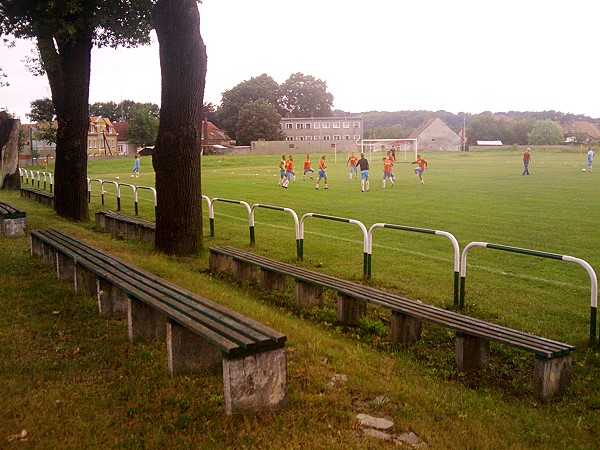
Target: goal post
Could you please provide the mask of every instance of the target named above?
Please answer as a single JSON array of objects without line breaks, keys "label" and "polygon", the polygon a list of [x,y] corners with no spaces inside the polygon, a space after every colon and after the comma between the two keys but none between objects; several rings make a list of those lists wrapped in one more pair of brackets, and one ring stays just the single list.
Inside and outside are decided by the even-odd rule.
[{"label": "goal post", "polygon": [[394,148],[396,156],[396,162],[414,162],[417,158],[417,150],[418,146],[417,139],[401,139],[364,139],[358,142],[357,143],[357,151],[360,153],[369,153],[369,159],[372,160],[372,154],[378,152],[386,153]]}]

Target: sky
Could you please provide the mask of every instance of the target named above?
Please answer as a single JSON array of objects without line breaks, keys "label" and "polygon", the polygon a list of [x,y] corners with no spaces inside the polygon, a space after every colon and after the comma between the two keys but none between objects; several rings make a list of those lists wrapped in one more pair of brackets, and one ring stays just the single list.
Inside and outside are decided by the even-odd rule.
[{"label": "sky", "polygon": [[[600,7],[594,0],[505,0],[498,2],[475,0],[396,1],[392,0],[307,0],[291,3],[279,0],[205,0],[199,5],[201,34],[207,47],[208,63],[204,101],[220,105],[222,92],[265,72],[280,84],[297,71],[323,80],[334,97],[333,107],[352,113],[372,111],[428,110],[468,113],[553,110],[600,118],[600,103],[597,17]],[[128,100],[160,104],[160,67],[156,37],[151,45],[134,49],[93,49],[89,103]],[[9,87],[0,88],[0,106],[26,122],[31,100],[51,96],[46,76],[37,77],[27,72],[22,61],[31,51],[32,41],[18,41],[14,48],[0,47],[0,66],[8,76]]]}]

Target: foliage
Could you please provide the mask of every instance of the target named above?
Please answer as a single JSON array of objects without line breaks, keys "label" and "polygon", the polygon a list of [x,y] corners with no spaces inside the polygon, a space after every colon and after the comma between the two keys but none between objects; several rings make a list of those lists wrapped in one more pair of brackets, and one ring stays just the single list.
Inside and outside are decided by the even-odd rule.
[{"label": "foliage", "polygon": [[117,104],[111,101],[107,102],[97,102],[91,105],[90,106],[90,116],[100,116],[109,118],[112,122],[119,121],[129,121],[131,118],[131,109],[137,106],[143,106],[147,112],[149,114],[156,118],[159,118],[160,107],[156,104],[148,102],[149,103],[139,103],[132,100],[123,100]]},{"label": "foliage", "polygon": [[55,120],[56,114],[55,108],[53,103],[51,99],[47,98],[34,100],[30,103],[31,111],[25,115],[34,122],[51,122]]},{"label": "foliage", "polygon": [[152,112],[147,104],[137,104],[129,110],[128,133],[128,138],[130,139],[138,146],[155,145],[159,127],[159,120]]},{"label": "foliage", "polygon": [[205,119],[214,124],[215,126],[220,127],[220,123],[218,117],[217,107],[212,103],[204,103],[203,106],[202,117],[203,115],[203,120]]},{"label": "foliage", "polygon": [[239,114],[243,106],[249,102],[261,99],[274,106],[278,105],[278,96],[279,86],[270,76],[263,74],[245,81],[222,93],[222,100],[221,105],[218,111],[218,117],[222,127],[232,139],[237,139],[237,123]]},{"label": "foliage", "polygon": [[117,121],[120,116],[120,112],[119,107],[115,102],[110,101],[108,102],[98,102],[91,104],[89,112],[90,116],[100,116],[108,118],[112,121]]},{"label": "foliage", "polygon": [[504,122],[495,119],[491,113],[490,113],[477,116],[471,119],[466,131],[467,135],[468,144],[473,145],[479,140],[501,140],[505,134],[506,126]]},{"label": "foliage", "polygon": [[[402,124],[397,124],[387,127],[379,127],[372,130],[374,135],[378,139],[407,138],[415,129]],[[370,133],[372,129],[365,128],[364,138],[371,137]]]},{"label": "foliage", "polygon": [[56,144],[57,140],[57,126],[56,122],[38,122],[34,132],[33,133],[33,137],[35,140],[44,141],[50,144]]},{"label": "foliage", "polygon": [[528,135],[528,143],[531,145],[555,145],[564,143],[564,134],[562,129],[549,120],[540,120],[542,121],[537,121]]},{"label": "foliage", "polygon": [[296,73],[291,75],[280,87],[280,96],[278,102],[282,110],[286,111],[296,117],[328,117],[332,116],[333,95],[327,91],[327,86],[325,82],[310,75],[305,75],[301,73]]},{"label": "foliage", "polygon": [[525,118],[516,122],[508,124],[506,131],[505,137],[502,142],[509,145],[515,144],[524,145],[528,145],[528,136],[531,131],[535,125],[537,121],[533,118]]},{"label": "foliage", "polygon": [[285,136],[281,129],[281,117],[274,106],[261,99],[245,103],[239,113],[237,125],[237,141],[239,145],[249,145],[251,141],[261,140],[283,140]]}]

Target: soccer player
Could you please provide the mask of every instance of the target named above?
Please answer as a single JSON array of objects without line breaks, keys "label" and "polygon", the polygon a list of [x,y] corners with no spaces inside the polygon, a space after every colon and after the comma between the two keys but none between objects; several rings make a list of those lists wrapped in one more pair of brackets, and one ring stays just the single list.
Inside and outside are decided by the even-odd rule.
[{"label": "soccer player", "polygon": [[349,179],[352,179],[353,175],[353,172],[356,176],[357,179],[358,177],[357,164],[358,159],[352,152],[351,155],[348,159],[346,165],[350,164],[350,172]]},{"label": "soccer player", "polygon": [[293,156],[289,154],[289,157],[287,161],[285,161],[285,172],[286,178],[283,184],[283,188],[288,188],[289,183],[293,176],[295,182],[295,173],[293,169]]},{"label": "soccer player", "polygon": [[522,175],[528,175],[530,174],[528,168],[530,161],[531,161],[530,148],[528,148],[524,151],[523,155],[523,159],[524,169]]},{"label": "soccer player", "polygon": [[285,164],[286,166],[286,161],[285,154],[283,154],[279,163],[280,174],[280,178],[278,184],[283,186],[284,182],[286,178],[286,170]]},{"label": "soccer player", "polygon": [[310,156],[311,155],[307,154],[304,163],[303,182],[305,179],[306,173],[311,172],[310,177],[311,181],[313,179],[314,169],[312,169],[311,165]]},{"label": "soccer player", "polygon": [[321,179],[324,179],[324,189],[328,189],[328,182],[326,170],[327,167],[325,161],[325,155],[321,155],[323,156],[319,162],[318,169],[318,179],[316,183],[316,188],[318,191]]},{"label": "soccer player", "polygon": [[592,172],[592,166],[595,154],[594,153],[594,152],[589,145],[587,155],[588,159],[587,160],[588,164],[588,168],[587,170],[588,172]]},{"label": "soccer player", "polygon": [[391,150],[387,152],[387,160],[388,158],[391,162],[390,176],[390,180],[393,182],[395,182],[395,178],[393,174],[394,165],[395,161],[395,150],[393,151]]},{"label": "soccer player", "polygon": [[418,154],[417,156],[417,160],[412,163],[418,165],[415,169],[415,176],[419,179],[421,184],[424,184],[423,176],[423,172],[426,170],[427,166],[427,161]]},{"label": "soccer player", "polygon": [[140,163],[139,156],[136,154],[135,156],[133,170],[133,176],[135,176],[135,178],[138,178],[140,173]]},{"label": "soccer player", "polygon": [[361,153],[361,158],[357,162],[357,166],[360,167],[361,179],[361,191],[364,192],[366,187],[367,192],[369,189],[369,182],[368,178],[369,174],[369,161],[365,158],[364,153]]},{"label": "soccer player", "polygon": [[392,186],[394,185],[394,181],[392,178],[391,173],[392,163],[392,159],[384,156],[383,159],[384,168],[383,177],[383,188],[387,187],[386,186],[386,179],[390,180]]}]

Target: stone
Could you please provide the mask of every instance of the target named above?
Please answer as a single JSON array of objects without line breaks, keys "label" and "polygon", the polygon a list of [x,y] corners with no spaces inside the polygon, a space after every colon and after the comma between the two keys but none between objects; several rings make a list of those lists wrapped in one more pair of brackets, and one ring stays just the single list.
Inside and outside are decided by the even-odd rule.
[{"label": "stone", "polygon": [[361,426],[366,427],[374,428],[380,430],[387,430],[393,427],[394,423],[392,421],[382,418],[378,418],[365,414],[359,414],[356,416],[359,421]]},{"label": "stone", "polygon": [[384,440],[390,440],[392,439],[392,435],[372,428],[366,428],[362,430],[364,435]]}]

